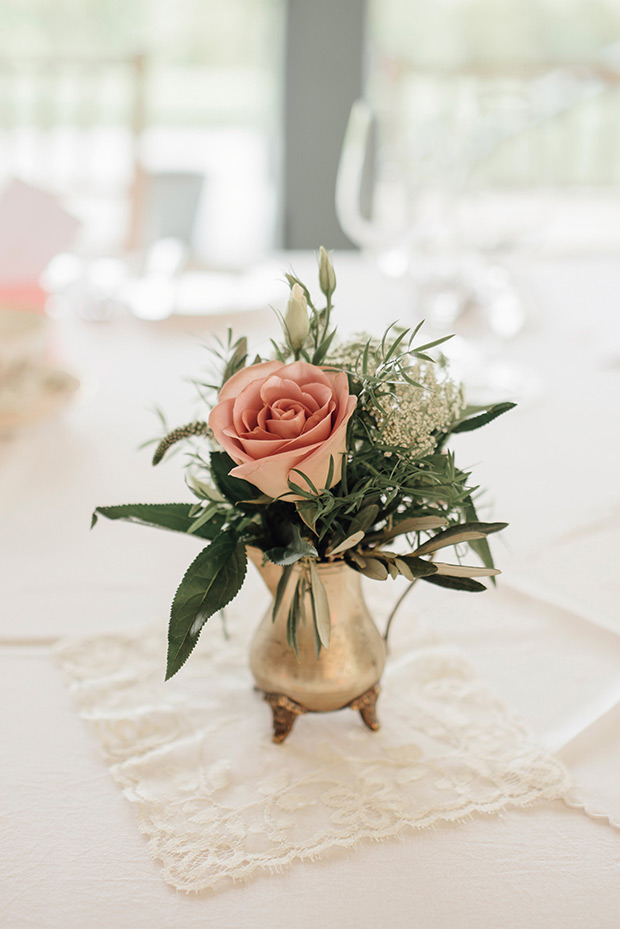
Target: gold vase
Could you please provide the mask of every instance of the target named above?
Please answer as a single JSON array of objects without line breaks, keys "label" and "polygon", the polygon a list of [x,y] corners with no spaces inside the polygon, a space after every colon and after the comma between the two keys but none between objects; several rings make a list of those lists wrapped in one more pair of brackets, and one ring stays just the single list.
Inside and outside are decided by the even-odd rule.
[{"label": "gold vase", "polygon": [[[297,631],[298,655],[287,644],[287,616],[301,567],[294,566],[275,619],[270,605],[255,634],[250,649],[250,666],[258,689],[263,692],[273,711],[274,741],[281,742],[287,737],[298,715],[308,712],[327,712],[349,707],[359,711],[365,724],[372,729],[379,728],[374,709],[385,662],[385,644],[369,613],[361,591],[360,574],[341,562],[316,565],[327,595],[331,622],[330,642],[317,658],[310,595],[306,592],[305,613],[309,620],[299,624]],[[282,570],[271,563],[261,566],[262,552],[250,549],[249,553],[273,596]]]}]

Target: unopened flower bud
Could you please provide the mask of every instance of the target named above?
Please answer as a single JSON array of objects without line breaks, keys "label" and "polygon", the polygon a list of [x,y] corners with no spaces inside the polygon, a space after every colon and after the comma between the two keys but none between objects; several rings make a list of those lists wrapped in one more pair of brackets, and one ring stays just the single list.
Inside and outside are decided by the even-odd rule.
[{"label": "unopened flower bud", "polygon": [[302,287],[298,284],[294,284],[292,288],[287,307],[285,322],[291,347],[295,350],[300,349],[303,345],[309,332],[308,304]]},{"label": "unopened flower bud", "polygon": [[321,290],[329,300],[336,287],[336,276],[327,252],[322,245],[319,251],[319,281]]}]

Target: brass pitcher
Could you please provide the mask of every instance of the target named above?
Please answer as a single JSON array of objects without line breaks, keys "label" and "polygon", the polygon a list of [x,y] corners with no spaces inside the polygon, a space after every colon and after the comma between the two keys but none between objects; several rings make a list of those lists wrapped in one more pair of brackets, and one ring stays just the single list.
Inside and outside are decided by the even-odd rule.
[{"label": "brass pitcher", "polygon": [[[379,690],[379,683],[385,663],[385,644],[369,613],[361,591],[360,574],[341,561],[316,565],[326,591],[330,611],[331,633],[329,646],[316,655],[314,630],[311,619],[299,624],[297,632],[299,658],[287,643],[286,625],[291,600],[301,568],[295,565],[274,621],[271,606],[258,627],[250,647],[250,667],[258,689],[263,692],[273,711],[274,741],[281,743],[289,733],[298,715],[308,712],[326,712],[340,709],[347,706],[359,711],[365,724],[372,729],[379,728],[375,713],[375,705]],[[262,553],[255,549],[249,549],[248,554],[259,570],[271,592],[274,593],[282,570],[271,563],[262,566]],[[306,617],[312,617],[310,594],[306,591]]]}]

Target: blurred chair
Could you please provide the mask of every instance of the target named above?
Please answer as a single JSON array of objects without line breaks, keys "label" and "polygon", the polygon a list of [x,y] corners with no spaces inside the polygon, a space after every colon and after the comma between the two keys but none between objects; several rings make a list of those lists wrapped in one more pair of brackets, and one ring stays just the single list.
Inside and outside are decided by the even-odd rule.
[{"label": "blurred chair", "polygon": [[0,174],[2,178],[16,176],[29,183],[43,187],[60,196],[85,224],[87,245],[110,247],[135,248],[144,222],[145,176],[140,157],[140,141],[145,125],[145,58],[141,54],[119,59],[20,58],[0,60]]}]

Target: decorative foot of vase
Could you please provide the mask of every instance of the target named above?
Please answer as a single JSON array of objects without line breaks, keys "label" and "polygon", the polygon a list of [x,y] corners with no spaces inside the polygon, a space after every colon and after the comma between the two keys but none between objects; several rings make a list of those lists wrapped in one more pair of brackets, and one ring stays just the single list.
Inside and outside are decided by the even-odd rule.
[{"label": "decorative foot of vase", "polygon": [[265,701],[268,702],[272,710],[273,718],[273,741],[276,743],[281,743],[287,738],[298,716],[308,712],[303,706],[282,694],[265,693],[264,696]]},{"label": "decorative foot of vase", "polygon": [[[271,706],[273,718],[273,741],[277,744],[283,743],[290,733],[298,716],[315,711],[310,710],[283,694],[265,693],[263,698]],[[376,716],[376,702],[380,692],[380,685],[375,685],[342,708],[350,708],[359,712],[364,724],[373,731],[379,730],[380,726]]]},{"label": "decorative foot of vase", "polygon": [[[286,739],[298,716],[310,712],[329,712],[349,707],[359,712],[364,723],[371,731],[380,728],[374,711],[385,661],[385,643],[372,620],[361,591],[360,575],[343,562],[318,564],[316,568],[324,586],[329,606],[331,632],[329,646],[322,648],[317,656],[315,631],[312,621],[300,622],[297,631],[297,653],[290,645],[288,634],[288,617],[300,567],[295,565],[275,618],[271,606],[256,630],[250,650],[250,665],[257,690],[262,693],[273,710],[274,742],[282,742]],[[282,569],[273,564],[263,565],[259,552],[255,560],[274,597]],[[301,615],[311,618],[313,608],[307,589]]]},{"label": "decorative foot of vase", "polygon": [[378,730],[380,726],[376,716],[376,704],[380,691],[379,685],[375,685],[359,697],[352,701],[349,705],[349,707],[360,712],[360,716],[367,727],[374,731]]}]

